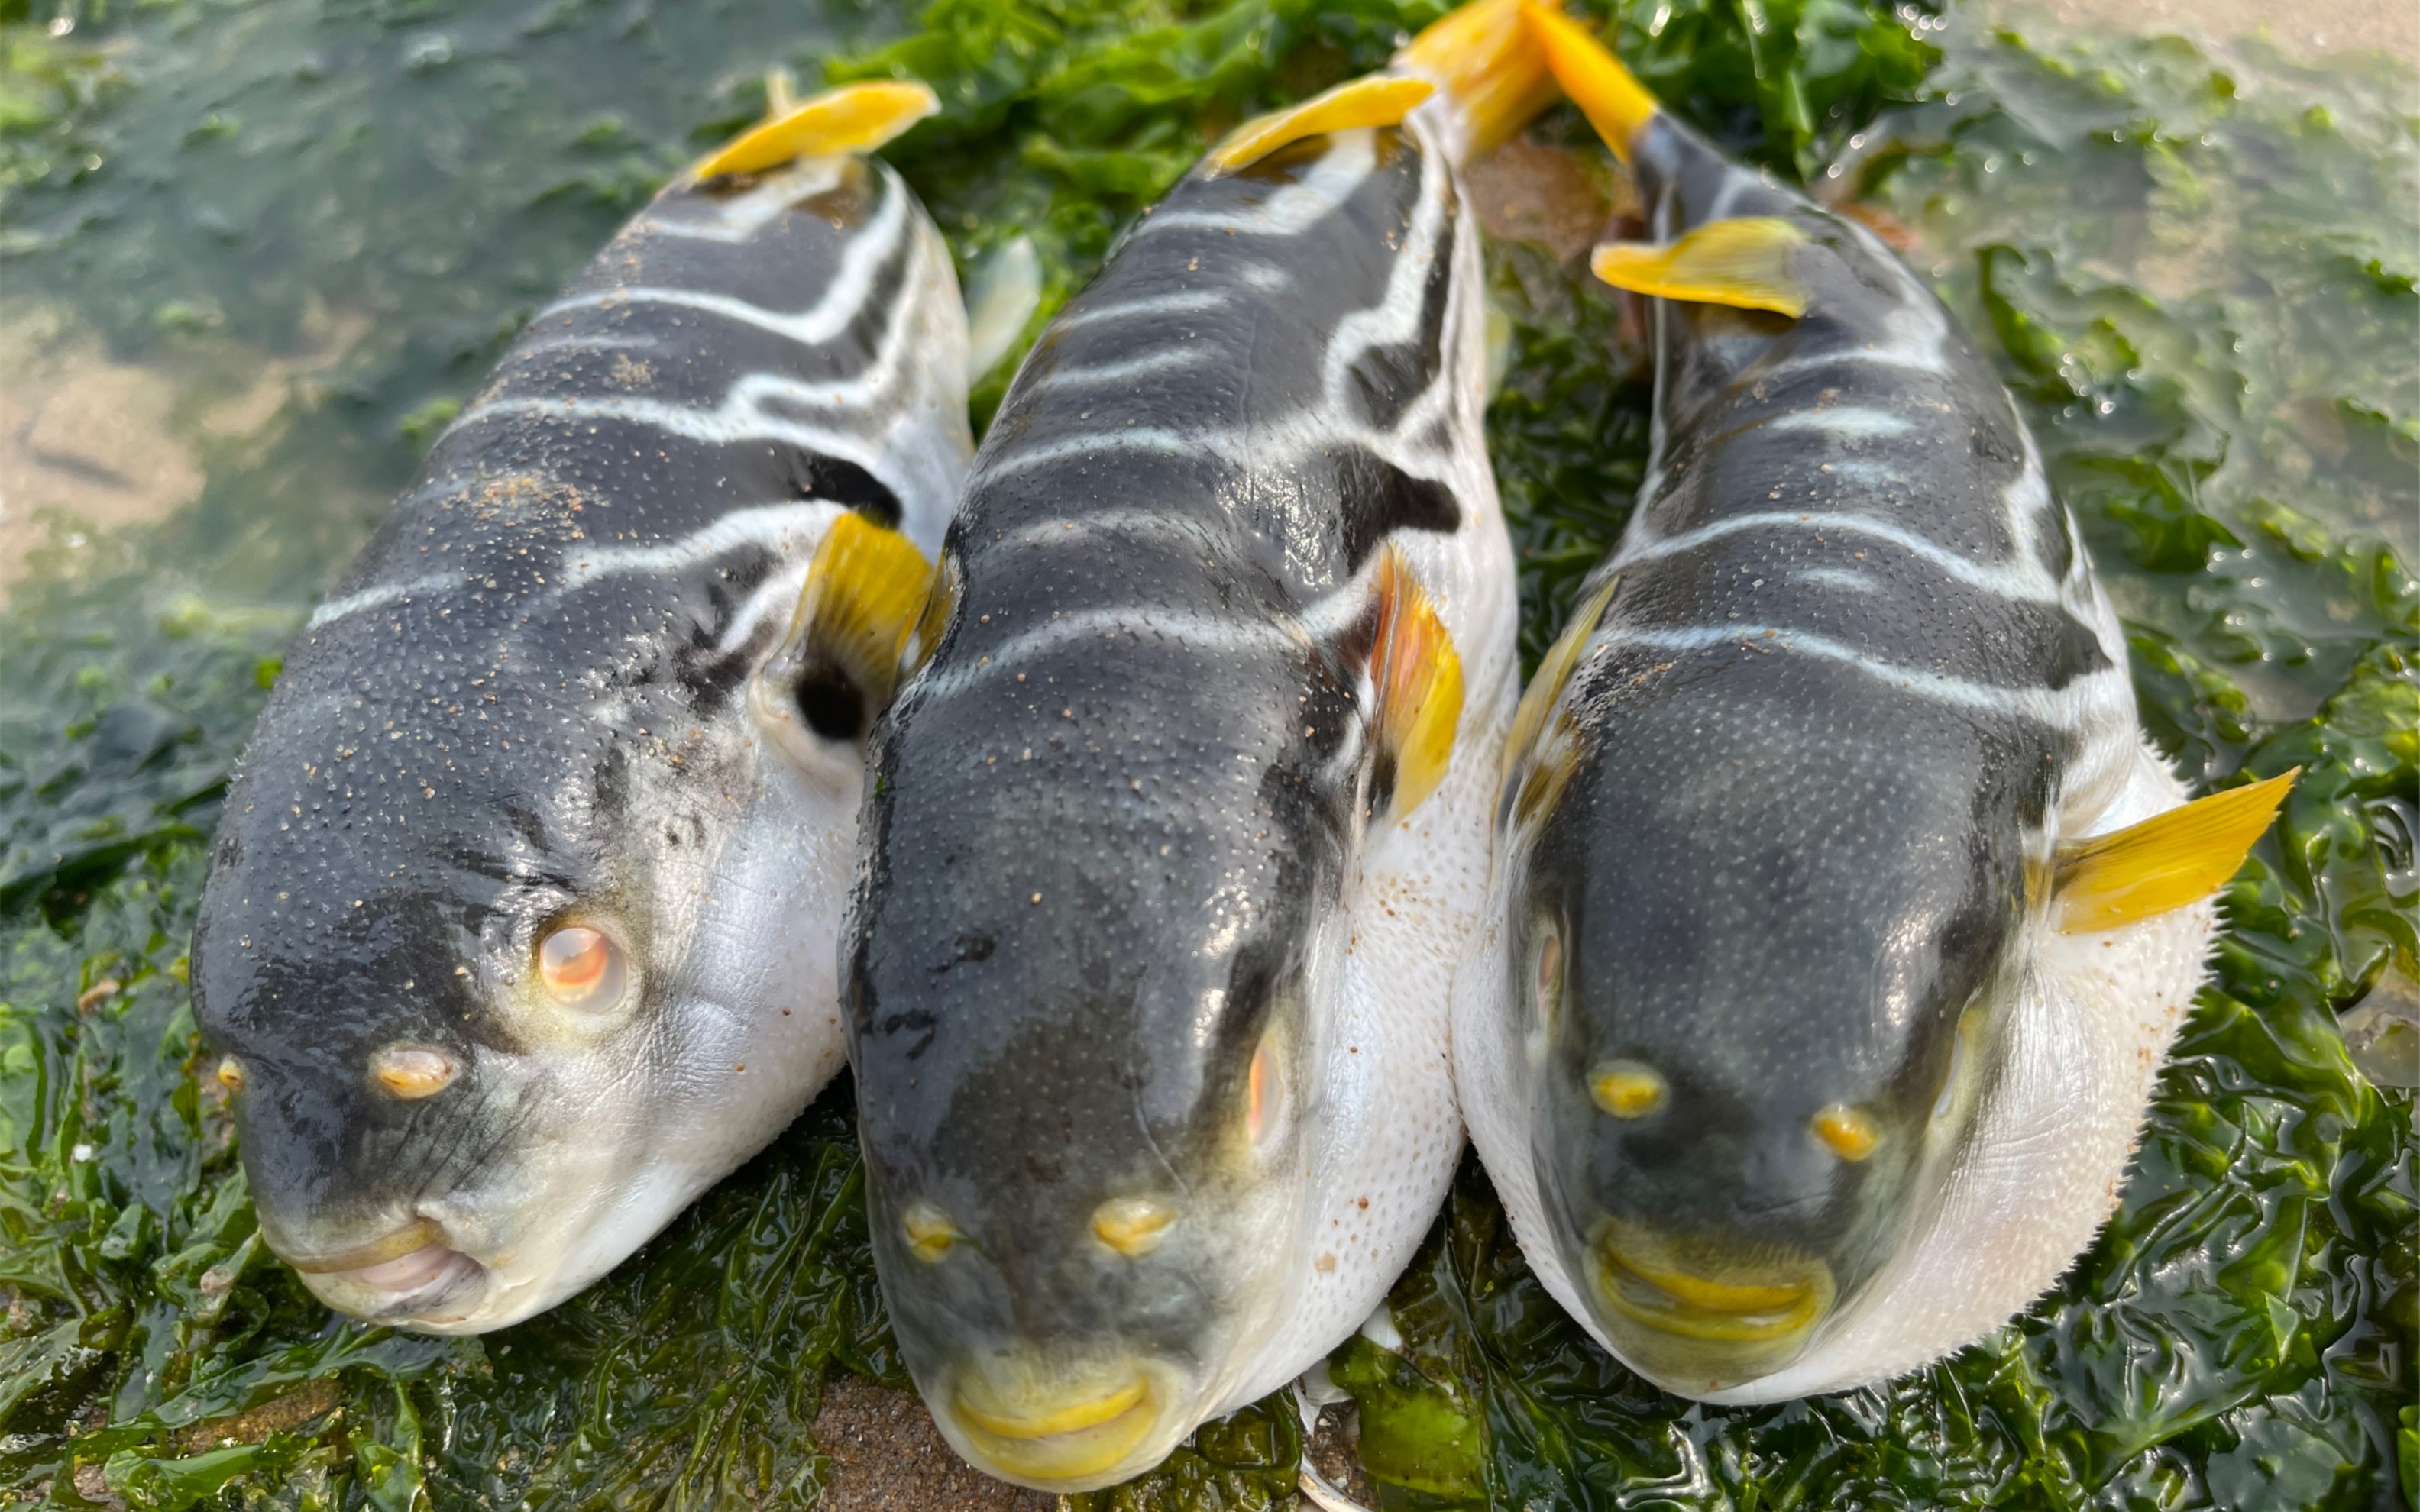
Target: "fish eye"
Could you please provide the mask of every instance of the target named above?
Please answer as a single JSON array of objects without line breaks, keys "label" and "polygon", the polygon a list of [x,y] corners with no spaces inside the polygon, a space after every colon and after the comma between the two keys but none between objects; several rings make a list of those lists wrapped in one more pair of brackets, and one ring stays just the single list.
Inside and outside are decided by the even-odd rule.
[{"label": "fish eye", "polygon": [[1281,1122],[1283,1090],[1273,1034],[1263,1039],[1250,1062],[1247,1078],[1246,1132],[1255,1149],[1266,1149]]},{"label": "fish eye", "polygon": [[1979,1012],[1971,1009],[1961,1016],[1953,1040],[1952,1054],[1949,1068],[1931,1115],[1936,1120],[1947,1119],[1955,1106],[1960,1089],[1964,1080],[1971,1041],[1979,1028]]},{"label": "fish eye", "polygon": [[1815,1137],[1841,1160],[1854,1163],[1869,1158],[1881,1142],[1881,1131],[1871,1115],[1860,1108],[1835,1102],[1820,1109],[1810,1119],[1809,1127]]},{"label": "fish eye", "polygon": [[1550,922],[1540,927],[1533,971],[1533,1002],[1541,1025],[1550,1026],[1561,995],[1563,949],[1559,930]]},{"label": "fish eye", "polygon": [[551,931],[539,945],[538,972],[550,995],[562,1006],[594,1011],[608,1010],[619,1002],[626,988],[627,969],[621,949],[601,931],[583,925],[569,925]]},{"label": "fish eye", "polygon": [[1516,991],[1527,990],[1530,1011],[1526,1043],[1527,1053],[1533,1065],[1543,1065],[1552,1047],[1559,1016],[1564,982],[1564,948],[1559,925],[1551,916],[1542,914],[1535,918],[1530,933],[1529,968],[1525,984],[1516,976]]},{"label": "fish eye", "polygon": [[919,1202],[910,1206],[902,1216],[902,1230],[911,1255],[927,1265],[939,1261],[946,1252],[962,1241],[963,1236],[947,1215],[930,1203]]}]

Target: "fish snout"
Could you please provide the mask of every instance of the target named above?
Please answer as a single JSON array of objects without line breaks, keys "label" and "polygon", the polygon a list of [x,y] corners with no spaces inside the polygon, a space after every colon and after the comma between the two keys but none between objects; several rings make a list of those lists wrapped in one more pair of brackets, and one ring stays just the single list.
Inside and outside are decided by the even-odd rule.
[{"label": "fish snout", "polygon": [[1179,1370],[1162,1360],[1131,1357],[1075,1364],[1019,1354],[964,1362],[950,1371],[945,1391],[933,1396],[944,1408],[938,1417],[969,1459],[991,1474],[1047,1490],[1074,1492],[1114,1483],[1151,1466],[1194,1425],[1181,1411],[1191,1396]]},{"label": "fish snout", "polygon": [[1838,1288],[1829,1265],[1810,1256],[1776,1253],[1765,1246],[1744,1254],[1715,1238],[1679,1240],[1635,1224],[1610,1219],[1601,1223],[1587,1248],[1587,1274],[1594,1313],[1623,1356],[1653,1379],[1697,1386],[1735,1384],[1768,1374],[1802,1353],[1835,1304]]},{"label": "fish snout", "polygon": [[479,1261],[447,1242],[448,1235],[433,1219],[416,1218],[372,1240],[341,1247],[319,1245],[276,1231],[264,1215],[263,1234],[271,1249],[300,1274],[310,1290],[335,1310],[374,1321],[439,1327],[469,1318],[485,1291],[488,1270]]}]

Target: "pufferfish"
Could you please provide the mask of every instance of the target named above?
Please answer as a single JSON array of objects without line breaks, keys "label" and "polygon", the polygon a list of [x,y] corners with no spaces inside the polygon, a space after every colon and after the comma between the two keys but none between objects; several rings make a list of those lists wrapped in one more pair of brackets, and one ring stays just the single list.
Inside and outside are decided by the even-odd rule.
[{"label": "pufferfish", "polygon": [[1656,368],[1652,453],[1632,521],[1534,677],[1508,738],[1487,943],[1457,984],[1453,1040],[1463,1113],[1530,1262],[1544,1286],[1610,1351],[1666,1389],[1714,1402],[1768,1402],[1879,1382],[1978,1339],[2048,1288],[2111,1211],[2160,1061],[2205,971],[2218,887],[2269,821],[2290,776],[2192,802],[2138,729],[2121,631],[2009,394],[1930,291],[1869,231],[1735,163],[1665,113],[1595,40],[1559,14],[1528,8],[1558,81],[1635,175],[1654,240],[1598,248],[1598,276],[1651,299]]},{"label": "pufferfish", "polygon": [[911,190],[869,152],[937,107],[923,85],[877,82],[787,105],[667,187],[521,334],[290,653],[232,785],[192,949],[196,1011],[228,1091],[264,1238],[322,1300],[346,1313],[439,1333],[489,1331],[552,1305],[606,1272],[790,1121],[843,1063],[833,948],[854,846],[866,726],[890,695],[972,445],[966,412],[968,330],[949,254]]},{"label": "pufferfish", "polygon": [[936,650],[879,724],[843,963],[876,1259],[903,1355],[948,1442],[981,1470],[1045,1490],[1081,1491],[1147,1471],[1196,1427],[1292,1381],[1365,1320],[1429,1225],[1462,1148],[1446,1045],[1450,980],[1474,934],[1487,866],[1497,754],[1517,692],[1513,563],[1481,434],[1486,371],[1480,245],[1456,167],[1552,98],[1543,63],[1511,0],[1493,0],[1438,22],[1393,67],[1238,130],[1132,229],[1101,274],[1047,328],[1002,401],[945,545],[933,610]]}]

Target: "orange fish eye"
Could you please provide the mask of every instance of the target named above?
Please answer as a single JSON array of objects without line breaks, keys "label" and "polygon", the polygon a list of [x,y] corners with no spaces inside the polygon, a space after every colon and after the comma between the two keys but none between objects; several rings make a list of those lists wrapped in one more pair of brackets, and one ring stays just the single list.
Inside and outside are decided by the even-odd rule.
[{"label": "orange fish eye", "polygon": [[1538,947],[1534,987],[1541,1020],[1551,1020],[1553,1008],[1559,999],[1562,947],[1559,933],[1549,928],[1544,933]]},{"label": "orange fish eye", "polygon": [[1264,1144],[1275,1128],[1278,1072],[1272,1041],[1264,1038],[1255,1053],[1248,1071],[1247,1135],[1256,1147]]},{"label": "orange fish eye", "polygon": [[599,1011],[613,1005],[622,995],[627,972],[619,947],[603,932],[582,925],[567,925],[549,933],[538,949],[538,972],[550,995],[561,1005]]}]

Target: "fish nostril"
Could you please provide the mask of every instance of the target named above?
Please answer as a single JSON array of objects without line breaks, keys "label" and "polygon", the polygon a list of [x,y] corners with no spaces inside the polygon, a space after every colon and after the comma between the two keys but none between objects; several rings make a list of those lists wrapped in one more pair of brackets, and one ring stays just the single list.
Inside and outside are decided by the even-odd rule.
[{"label": "fish nostril", "polygon": [[1179,1213],[1171,1205],[1145,1197],[1118,1197],[1103,1202],[1094,1212],[1090,1225],[1096,1237],[1109,1248],[1126,1257],[1140,1257],[1159,1248]]},{"label": "fish nostril", "polygon": [[1603,1064],[1590,1076],[1589,1087],[1592,1101],[1605,1114],[1620,1119],[1636,1119],[1655,1112],[1668,1100],[1668,1086],[1665,1078],[1652,1068],[1634,1059],[1617,1059]]},{"label": "fish nostril", "polygon": [[380,1087],[399,1100],[411,1101],[427,1098],[443,1089],[457,1076],[458,1068],[453,1057],[440,1050],[419,1045],[391,1045],[378,1052],[371,1059],[371,1074]]},{"label": "fish nostril", "polygon": [[936,1262],[964,1238],[949,1216],[932,1204],[920,1202],[910,1206],[903,1216],[901,1227],[910,1252],[916,1258],[928,1264]]},{"label": "fish nostril", "polygon": [[217,1081],[231,1094],[243,1092],[246,1083],[246,1072],[241,1062],[231,1054],[221,1057],[214,1073]]},{"label": "fish nostril", "polygon": [[1842,1161],[1855,1163],[1869,1159],[1881,1141],[1881,1131],[1871,1115],[1860,1108],[1838,1103],[1824,1105],[1810,1119],[1809,1127],[1815,1137]]}]

